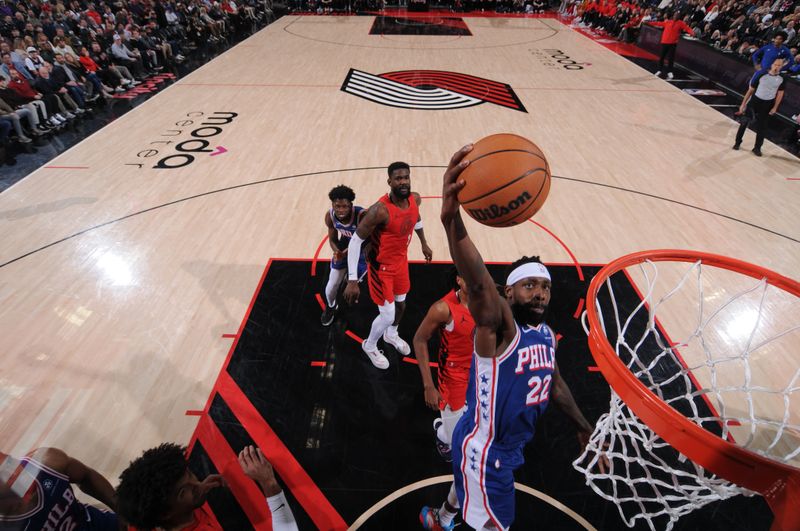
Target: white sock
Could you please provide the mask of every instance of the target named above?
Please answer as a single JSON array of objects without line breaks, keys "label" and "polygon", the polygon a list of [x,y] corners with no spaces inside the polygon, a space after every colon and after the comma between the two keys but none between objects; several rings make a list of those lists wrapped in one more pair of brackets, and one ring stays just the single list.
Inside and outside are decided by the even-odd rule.
[{"label": "white sock", "polygon": [[[447,501],[443,503],[439,510],[439,521],[440,525],[446,526],[450,524],[457,513],[459,505],[455,490],[454,484],[452,484],[448,494]],[[452,507],[456,508],[456,511],[452,512],[447,509],[448,504]]]},{"label": "white sock", "polygon": [[337,294],[340,286],[346,275],[347,271],[346,269],[335,269],[331,268],[328,280],[325,289],[325,293],[328,305],[331,308],[335,307]]},{"label": "white sock", "polygon": [[377,347],[377,343],[387,329],[390,328],[394,320],[395,308],[394,303],[383,302],[385,303],[379,307],[379,314],[372,323],[369,336],[364,343],[368,350],[372,350]]},{"label": "white sock", "polygon": [[387,335],[391,337],[397,337],[398,335],[398,326],[396,325],[392,325],[388,327],[387,331]]},{"label": "white sock", "polygon": [[283,490],[281,492],[273,496],[266,498],[269,507],[272,514],[272,529],[275,531],[298,531],[295,519],[290,507],[287,502]]}]

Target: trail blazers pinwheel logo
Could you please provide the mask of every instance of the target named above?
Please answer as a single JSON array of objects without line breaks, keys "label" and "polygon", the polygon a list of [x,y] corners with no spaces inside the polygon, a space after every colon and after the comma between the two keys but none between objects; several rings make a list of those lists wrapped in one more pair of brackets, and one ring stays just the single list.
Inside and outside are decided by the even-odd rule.
[{"label": "trail blazers pinwheel logo", "polygon": [[523,112],[527,112],[511,87],[507,84],[455,72],[428,70],[413,70],[392,72],[376,75],[351,68],[340,90],[345,92],[384,105],[403,108],[425,110],[440,110],[464,108],[488,102],[504,107]]}]

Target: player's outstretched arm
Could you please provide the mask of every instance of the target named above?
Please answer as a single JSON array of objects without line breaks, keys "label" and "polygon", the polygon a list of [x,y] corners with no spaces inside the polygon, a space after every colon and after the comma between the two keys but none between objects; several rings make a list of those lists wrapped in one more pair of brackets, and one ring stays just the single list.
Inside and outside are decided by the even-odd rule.
[{"label": "player's outstretched arm", "polygon": [[436,330],[450,321],[451,316],[447,303],[440,300],[432,305],[418,328],[413,339],[414,350],[423,382],[425,403],[433,410],[438,410],[441,397],[433,381],[429,364],[428,342]]},{"label": "player's outstretched arm", "polygon": [[475,347],[476,353],[482,357],[495,357],[497,353],[497,330],[504,321],[502,309],[503,303],[495,287],[494,281],[489,273],[479,252],[467,233],[461,214],[457,195],[466,183],[458,178],[470,162],[464,157],[472,150],[472,144],[464,147],[454,154],[443,177],[443,185],[441,219],[445,229],[451,256],[461,276],[467,285],[469,294],[469,309],[475,321],[476,326]]},{"label": "player's outstretched arm", "polygon": [[383,225],[388,222],[388,212],[385,206],[381,202],[377,202],[369,208],[364,216],[359,223],[355,234],[352,236],[348,246],[347,254],[348,272],[348,282],[344,292],[344,297],[348,304],[357,303],[360,292],[358,284],[358,263],[361,251],[362,244],[378,227]]}]

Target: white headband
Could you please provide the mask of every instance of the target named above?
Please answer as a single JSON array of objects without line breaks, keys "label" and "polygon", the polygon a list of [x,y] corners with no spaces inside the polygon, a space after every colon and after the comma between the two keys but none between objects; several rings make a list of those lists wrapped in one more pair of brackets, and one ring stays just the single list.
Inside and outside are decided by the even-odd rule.
[{"label": "white headband", "polygon": [[506,285],[511,286],[520,280],[530,277],[544,278],[551,281],[550,275],[547,269],[543,264],[536,262],[529,262],[519,266],[512,271],[507,278]]}]

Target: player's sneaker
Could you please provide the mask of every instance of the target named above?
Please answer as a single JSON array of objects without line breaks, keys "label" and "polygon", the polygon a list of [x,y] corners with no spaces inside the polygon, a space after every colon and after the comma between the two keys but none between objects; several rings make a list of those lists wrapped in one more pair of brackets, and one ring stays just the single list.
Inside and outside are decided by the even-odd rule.
[{"label": "player's sneaker", "polygon": [[336,307],[331,307],[326,304],[326,307],[322,314],[320,319],[322,326],[326,327],[331,325],[334,320],[336,311]]},{"label": "player's sneaker", "polygon": [[394,347],[397,352],[404,356],[408,356],[411,351],[410,347],[406,341],[405,341],[397,335],[389,335],[388,329],[383,335],[383,340],[390,345]]},{"label": "player's sneaker", "polygon": [[450,524],[446,526],[442,526],[439,521],[439,510],[437,509],[426,506],[422,508],[419,517],[423,529],[433,531],[451,531],[454,527],[454,520],[450,522]]},{"label": "player's sneaker", "polygon": [[659,77],[661,75],[661,71],[660,70],[656,72],[655,75],[655,76]]},{"label": "player's sneaker", "polygon": [[668,72],[667,77],[667,79],[672,80],[674,76],[672,72]]},{"label": "player's sneaker", "polygon": [[447,462],[452,462],[452,449],[450,445],[446,444],[439,439],[438,434],[438,429],[443,423],[442,418],[436,418],[433,423],[433,427],[435,434],[435,440],[436,448],[440,456]]},{"label": "player's sneaker", "polygon": [[362,345],[362,350],[366,353],[368,357],[375,367],[381,369],[386,369],[389,367],[389,363],[388,359],[384,356],[383,352],[377,349],[377,347],[369,350],[365,340]]}]

